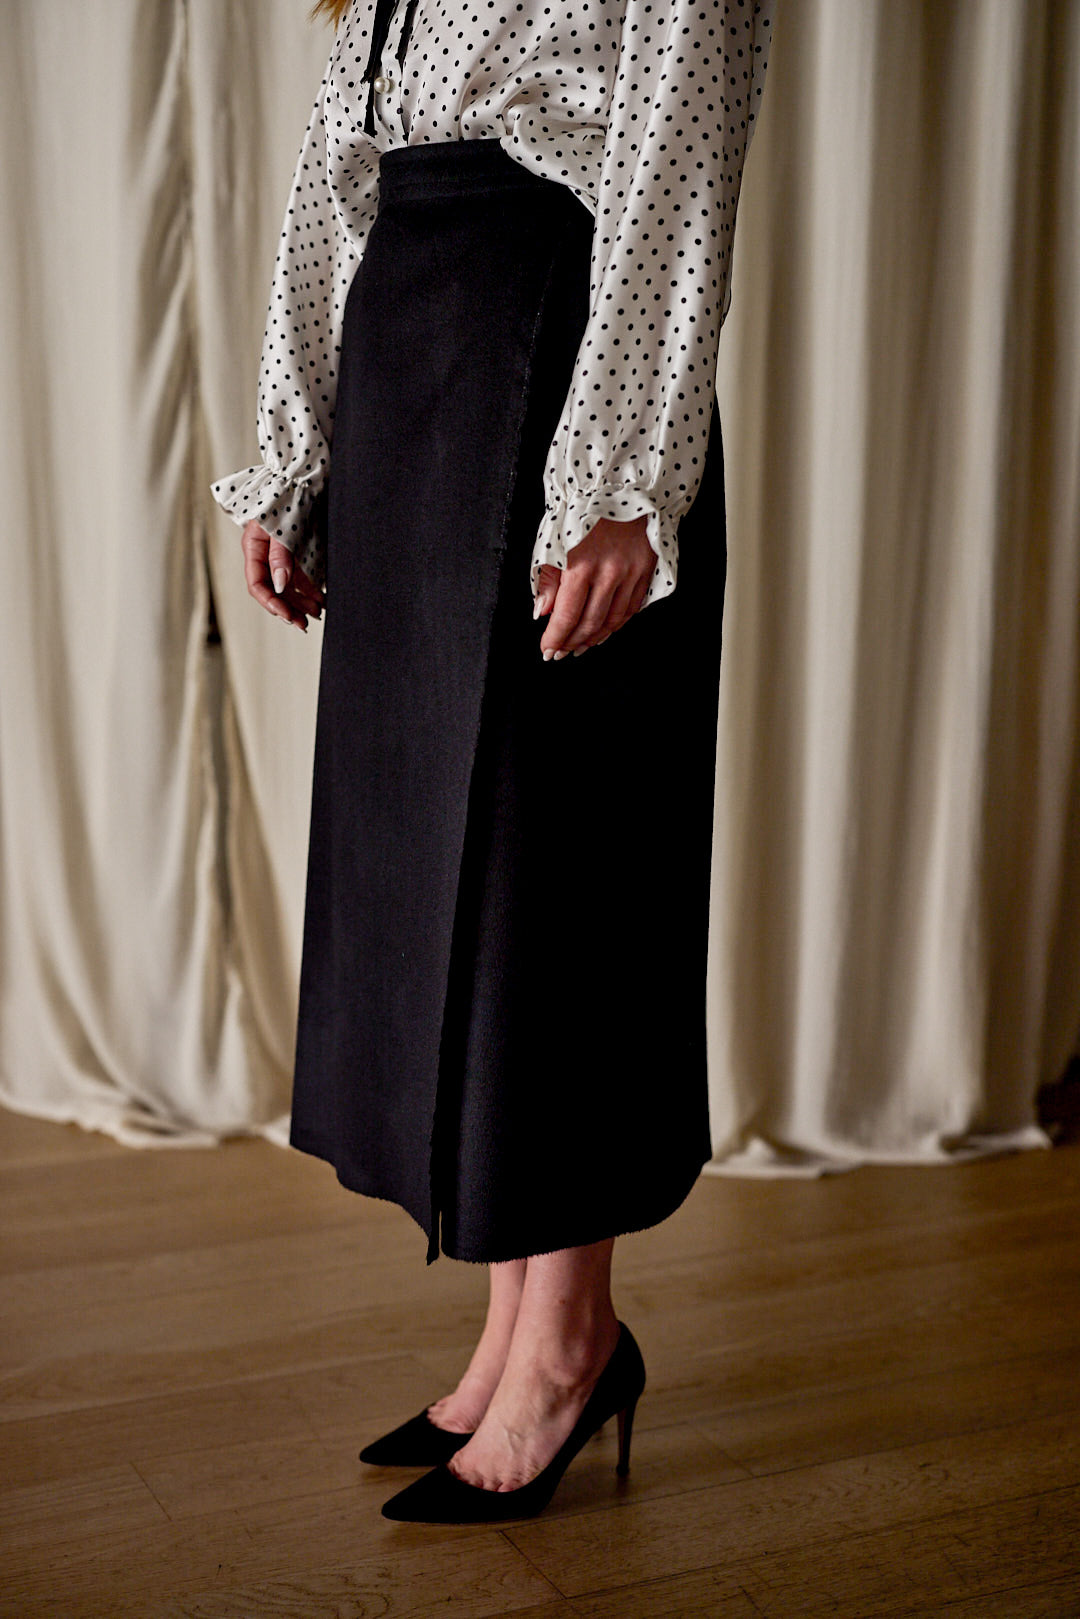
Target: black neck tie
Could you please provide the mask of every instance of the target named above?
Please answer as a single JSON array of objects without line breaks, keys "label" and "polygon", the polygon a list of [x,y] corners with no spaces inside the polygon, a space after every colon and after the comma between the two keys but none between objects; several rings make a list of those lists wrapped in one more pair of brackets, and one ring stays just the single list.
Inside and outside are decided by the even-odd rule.
[{"label": "black neck tie", "polygon": [[[392,19],[398,5],[398,0],[377,0],[373,22],[368,60],[361,80],[369,85],[364,127],[365,133],[372,136],[375,132],[374,81],[381,73],[381,59]],[[411,29],[417,0],[407,0],[403,25],[397,52],[398,65],[402,67]]]}]

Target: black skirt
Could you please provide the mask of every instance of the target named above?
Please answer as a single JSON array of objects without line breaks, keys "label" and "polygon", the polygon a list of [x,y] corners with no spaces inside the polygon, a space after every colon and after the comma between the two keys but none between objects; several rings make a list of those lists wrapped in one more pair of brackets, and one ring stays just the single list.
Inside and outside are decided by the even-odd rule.
[{"label": "black skirt", "polygon": [[327,598],[318,705],[291,1143],[330,1162],[345,1187],[400,1203],[428,1234],[428,1255],[493,1262],[584,1244],[660,1222],[683,1201],[710,1153],[705,1038],[705,993],[718,687],[726,561],[721,443],[715,414],[701,492],[680,527],[680,584],[596,649],[544,664],[537,646],[546,621],[532,621],[529,559],[543,511],[542,471],[568,389],[588,310],[592,216],[566,187],[531,174],[491,140],[400,148],[381,158],[379,211],[346,304],[327,511]]}]

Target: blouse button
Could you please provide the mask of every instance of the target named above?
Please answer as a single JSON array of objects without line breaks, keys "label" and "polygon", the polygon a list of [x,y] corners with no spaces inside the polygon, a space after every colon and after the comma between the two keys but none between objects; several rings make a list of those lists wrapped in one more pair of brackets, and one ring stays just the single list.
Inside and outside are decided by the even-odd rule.
[{"label": "blouse button", "polygon": [[393,88],[393,79],[387,76],[381,75],[374,79],[373,87],[377,94],[383,94]]}]

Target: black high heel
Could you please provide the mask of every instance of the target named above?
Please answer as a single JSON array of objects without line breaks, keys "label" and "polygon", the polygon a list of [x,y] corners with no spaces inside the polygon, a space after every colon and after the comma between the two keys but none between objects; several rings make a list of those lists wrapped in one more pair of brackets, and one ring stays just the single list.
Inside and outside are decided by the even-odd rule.
[{"label": "black high heel", "polygon": [[535,1516],[548,1505],[566,1468],[594,1433],[613,1416],[618,1417],[618,1475],[627,1475],[634,1413],[646,1380],[642,1353],[628,1328],[620,1322],[620,1335],[615,1348],[570,1434],[551,1462],[531,1481],[512,1491],[489,1491],[461,1481],[443,1465],[415,1481],[383,1504],[383,1516],[394,1521],[437,1523],[487,1523]]},{"label": "black high heel", "polygon": [[470,1440],[471,1433],[456,1433],[441,1429],[432,1423],[426,1410],[364,1447],[359,1454],[360,1462],[377,1466],[435,1467],[445,1463]]}]

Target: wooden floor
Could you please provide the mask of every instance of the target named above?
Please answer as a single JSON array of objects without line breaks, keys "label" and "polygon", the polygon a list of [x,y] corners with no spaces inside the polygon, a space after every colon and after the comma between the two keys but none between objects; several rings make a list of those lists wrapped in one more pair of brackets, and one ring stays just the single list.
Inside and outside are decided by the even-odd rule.
[{"label": "wooden floor", "polygon": [[408,1476],[361,1467],[358,1446],[442,1392],[461,1369],[483,1313],[484,1270],[443,1261],[425,1269],[423,1237],[398,1210],[344,1193],[323,1164],[260,1142],[235,1142],[215,1151],[131,1151],[79,1130],[0,1113],[1,1345],[0,1614],[219,1619],[516,1615],[520,1619],[937,1615],[944,1619],[1077,1619],[1080,1614],[1080,1146],[941,1169],[868,1169],[811,1183],[702,1179],[687,1205],[663,1227],[622,1241],[616,1302],[642,1343],[651,1378],[639,1410],[630,1480],[615,1480],[613,1430],[585,1449],[542,1518],[499,1530],[389,1525],[377,1509]]}]

